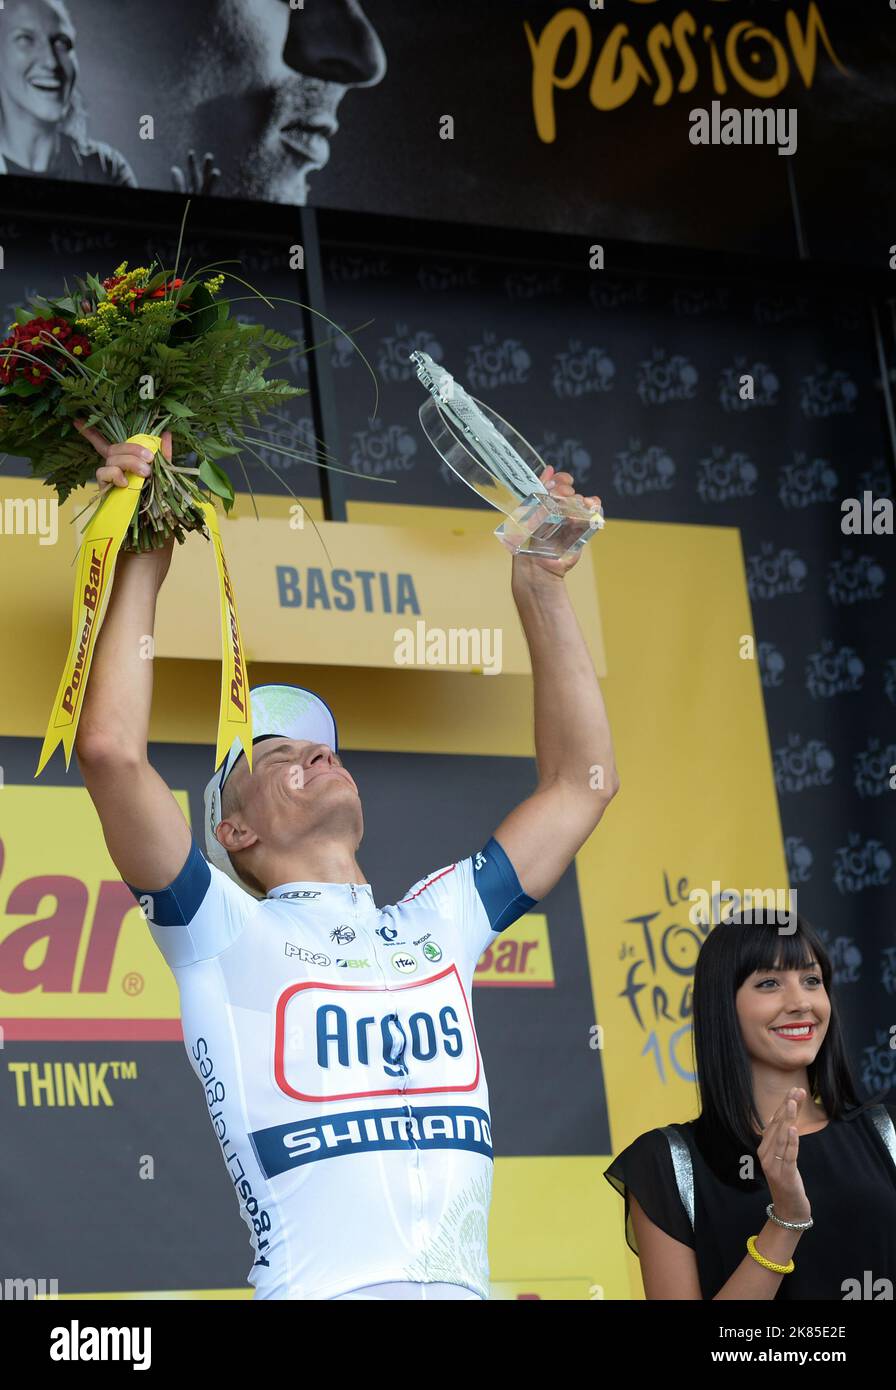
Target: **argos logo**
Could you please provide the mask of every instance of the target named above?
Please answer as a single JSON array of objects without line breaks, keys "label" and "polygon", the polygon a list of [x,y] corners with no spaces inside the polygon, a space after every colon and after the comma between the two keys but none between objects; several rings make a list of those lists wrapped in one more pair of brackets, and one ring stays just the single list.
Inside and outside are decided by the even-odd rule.
[{"label": "argos logo", "polygon": [[479,1085],[480,1059],[472,1017],[456,968],[452,965],[434,976],[387,989],[382,986],[307,981],[295,984],[284,991],[276,1005],[274,1076],[281,1091],[299,1101],[316,1102],[398,1094],[472,1091]]}]

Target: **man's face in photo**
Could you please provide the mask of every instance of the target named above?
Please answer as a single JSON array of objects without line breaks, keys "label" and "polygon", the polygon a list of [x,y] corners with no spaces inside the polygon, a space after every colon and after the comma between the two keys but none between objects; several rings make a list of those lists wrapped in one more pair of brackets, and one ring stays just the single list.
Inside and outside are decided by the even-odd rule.
[{"label": "man's face in photo", "polygon": [[[159,56],[151,69],[157,135],[152,152],[166,164],[183,164],[190,147],[200,160],[208,150],[222,173],[213,190],[214,194],[302,204],[308,200],[307,175],[328,163],[340,102],[350,87],[376,85],[386,73],[386,55],[358,0],[289,0],[213,0],[209,3],[160,6],[155,17],[155,43]],[[162,167],[154,172],[165,181]]]}]

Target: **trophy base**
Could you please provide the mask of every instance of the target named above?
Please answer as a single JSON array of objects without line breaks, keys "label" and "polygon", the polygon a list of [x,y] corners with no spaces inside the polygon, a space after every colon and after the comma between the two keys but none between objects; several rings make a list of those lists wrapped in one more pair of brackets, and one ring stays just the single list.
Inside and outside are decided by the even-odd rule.
[{"label": "trophy base", "polygon": [[496,528],[494,535],[514,554],[523,554],[554,559],[562,559],[580,550],[605,523],[601,510],[591,510],[571,498],[555,498],[542,494],[531,496],[523,502]]}]

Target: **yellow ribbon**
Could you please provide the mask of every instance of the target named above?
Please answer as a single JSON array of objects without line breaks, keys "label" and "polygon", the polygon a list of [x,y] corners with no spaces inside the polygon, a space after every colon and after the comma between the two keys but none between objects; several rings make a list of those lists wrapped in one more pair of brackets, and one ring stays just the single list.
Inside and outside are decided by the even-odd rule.
[{"label": "yellow ribbon", "polygon": [[235,739],[239,739],[251,773],[252,765],[252,720],[245,657],[233,591],[223,549],[216,513],[212,504],[204,502],[202,509],[214,548],[218,575],[222,647],[222,677],[215,768],[219,767],[229,751]]},{"label": "yellow ribbon", "polygon": [[[70,646],[45,735],[35,776],[39,775],[60,741],[69,767],[98,633],[101,627],[119,550],[133,517],[145,478],[129,473],[127,488],[112,487],[84,531],[77,561],[77,576],[73,598]],[[245,658],[234,598],[214,507],[206,502],[201,506],[214,547],[219,583],[222,643],[222,680],[215,767],[220,765],[235,738],[239,739],[251,771],[252,751],[252,726]],[[137,433],[127,440],[157,452],[161,447],[161,436]]]}]

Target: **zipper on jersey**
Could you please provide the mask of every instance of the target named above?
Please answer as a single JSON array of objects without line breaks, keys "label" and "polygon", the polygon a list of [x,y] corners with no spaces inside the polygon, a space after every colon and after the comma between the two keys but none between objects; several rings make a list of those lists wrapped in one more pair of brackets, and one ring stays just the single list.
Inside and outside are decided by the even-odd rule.
[{"label": "zipper on jersey", "polygon": [[[421,1148],[411,1138],[410,1149],[407,1156],[407,1171],[408,1191],[412,1215],[412,1235],[417,1254],[424,1260],[424,1269],[427,1270],[427,1255],[429,1232],[429,1225],[426,1218],[428,1185],[423,1169]],[[409,1119],[413,1116],[413,1107],[410,1100],[404,1093],[409,1083],[409,1065],[405,1054],[404,1061],[404,1071],[399,1094],[395,1099],[399,1110]],[[371,943],[374,957],[388,998],[389,984],[379,954],[381,946],[374,932],[371,932]],[[397,1004],[393,1008],[397,1020],[401,1023],[399,1008]],[[357,903],[355,886],[351,884],[353,904]],[[397,1000],[405,998],[401,990],[397,992]],[[407,1046],[407,1031],[402,1027]],[[378,911],[375,917],[381,917]]]}]

